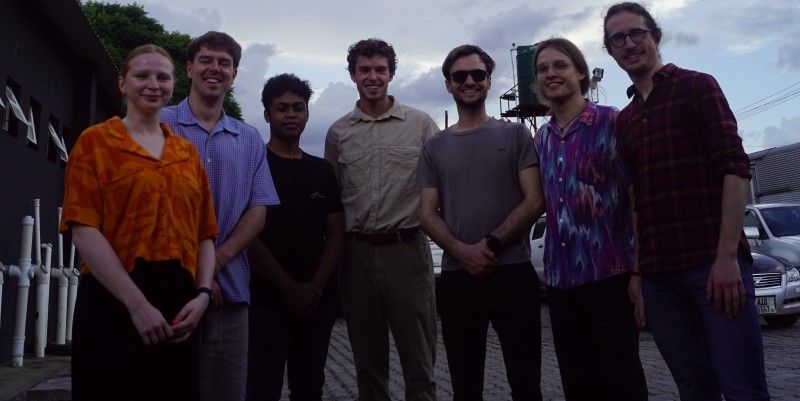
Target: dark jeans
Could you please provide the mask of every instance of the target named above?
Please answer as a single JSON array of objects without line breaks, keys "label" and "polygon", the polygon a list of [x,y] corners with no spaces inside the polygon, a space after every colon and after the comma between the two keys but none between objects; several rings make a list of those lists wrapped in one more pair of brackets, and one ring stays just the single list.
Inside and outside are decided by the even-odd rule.
[{"label": "dark jeans", "polygon": [[629,299],[627,290],[630,274],[617,275],[595,282],[568,289],[548,288],[547,293],[555,348],[566,401],[636,401],[648,399],[647,386],[639,355],[639,333],[633,314],[633,305]]},{"label": "dark jeans", "polygon": [[673,376],[683,401],[701,401],[720,400],[722,393],[727,401],[754,400],[770,400],[765,379],[765,370],[761,332],[755,303],[751,264],[740,255],[739,264],[747,296],[745,307],[735,318],[730,319],[722,312],[717,312],[712,301],[707,300],[707,281],[711,267],[711,263],[693,269],[643,276],[642,287],[648,323],[657,345]]},{"label": "dark jeans", "polygon": [[[176,344],[145,345],[138,333],[125,306],[118,300],[90,274],[83,274],[80,280],[74,315],[71,369],[72,385],[72,399],[92,401],[119,400],[193,401],[198,399],[198,361],[199,345],[197,331],[186,341]],[[194,280],[189,272],[176,261],[158,262],[147,262],[137,261],[135,269],[129,275],[153,306],[159,310],[167,321],[171,322],[186,302],[195,297]]]},{"label": "dark jeans", "polygon": [[331,333],[336,317],[336,303],[331,300],[323,303],[307,318],[299,318],[292,315],[282,305],[272,305],[250,306],[250,340],[248,362],[248,374],[246,400],[251,401],[273,400],[280,400],[283,385],[284,367],[288,366],[288,384],[291,401],[317,401],[321,400],[325,366]]},{"label": "dark jeans", "polygon": [[492,276],[484,279],[475,278],[463,271],[443,271],[436,289],[437,304],[441,315],[442,333],[449,366],[455,401],[483,401],[483,386],[488,324],[491,323],[499,338],[507,373],[507,377],[514,401],[541,400],[540,382],[541,374],[541,342],[540,309],[538,298],[539,280],[530,262],[512,265],[500,266]]}]

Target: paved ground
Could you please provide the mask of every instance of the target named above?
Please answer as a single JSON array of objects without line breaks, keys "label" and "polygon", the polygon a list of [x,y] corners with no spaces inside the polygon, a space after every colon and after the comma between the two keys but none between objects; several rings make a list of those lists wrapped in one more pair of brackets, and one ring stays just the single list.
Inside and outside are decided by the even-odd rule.
[{"label": "paved ground", "polygon": [[[762,326],[768,382],[773,400],[780,401],[800,400],[800,322],[790,329],[773,329]],[[29,399],[46,400],[63,400],[68,388],[68,358],[48,356],[45,360],[26,359],[25,367],[16,369],[5,366],[0,367],[0,401],[25,399],[13,397],[26,388],[32,388]],[[357,391],[352,359],[344,321],[338,320],[331,339],[323,399],[327,401],[355,401]],[[652,401],[673,401],[678,399],[676,388],[663,360],[655,347],[652,336],[647,332],[641,334],[641,355]],[[552,334],[546,304],[542,308],[542,335],[543,339],[542,384],[544,400],[562,400],[563,396],[556,360],[553,349]],[[485,383],[485,401],[504,401],[510,399],[499,343],[495,334],[490,330],[487,352]],[[440,400],[452,400],[452,392],[443,344],[440,340],[437,352],[436,371],[437,393]],[[391,358],[390,387],[393,400],[403,400],[402,374],[396,354],[393,350]],[[283,400],[288,400],[288,394],[284,392]]]}]

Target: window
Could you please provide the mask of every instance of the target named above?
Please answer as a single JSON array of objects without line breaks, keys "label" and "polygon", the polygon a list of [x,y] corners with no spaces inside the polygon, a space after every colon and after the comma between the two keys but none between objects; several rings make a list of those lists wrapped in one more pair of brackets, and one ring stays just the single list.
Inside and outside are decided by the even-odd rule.
[{"label": "window", "polygon": [[5,95],[8,105],[6,114],[5,127],[10,134],[17,136],[21,122],[27,126],[28,124],[27,118],[24,113],[17,99],[17,93],[19,93],[19,86],[14,83],[11,79],[9,79],[5,88]]},{"label": "window", "polygon": [[27,133],[27,139],[29,147],[33,149],[38,149],[38,137],[37,139],[38,132],[41,127],[41,106],[39,102],[32,98],[31,98],[28,110]]},{"label": "window", "polygon": [[544,234],[546,227],[546,218],[544,217],[540,217],[537,222],[533,226],[531,239],[534,240],[541,238]]}]

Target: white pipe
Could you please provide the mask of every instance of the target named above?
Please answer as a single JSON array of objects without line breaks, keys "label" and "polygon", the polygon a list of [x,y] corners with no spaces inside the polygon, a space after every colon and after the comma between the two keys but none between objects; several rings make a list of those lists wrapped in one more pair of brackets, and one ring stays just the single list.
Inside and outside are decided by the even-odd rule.
[{"label": "white pipe", "polygon": [[52,256],[52,244],[41,244],[45,251],[45,263],[39,268],[35,270],[36,281],[37,285],[36,304],[35,341],[34,353],[36,358],[43,358],[45,355],[45,349],[47,341],[47,330],[49,306],[50,282],[50,276]]},{"label": "white pipe", "polygon": [[57,281],[58,295],[57,302],[57,320],[55,344],[60,345],[66,345],[66,331],[67,309],[69,277],[68,268],[52,269],[51,274]]},{"label": "white pipe", "polygon": [[0,322],[2,322],[1,314],[2,310],[2,304],[3,296],[4,276],[7,270],[6,266],[0,262]]},{"label": "white pipe", "polygon": [[79,283],[80,272],[79,269],[75,268],[73,264],[74,260],[74,252],[75,248],[73,243],[71,250],[71,254],[69,271],[72,273],[69,276],[69,282],[68,305],[67,313],[66,336],[67,343],[72,343],[72,330],[75,306],[77,295],[77,290]]},{"label": "white pipe", "polygon": [[25,216],[22,221],[23,226],[19,266],[9,266],[9,275],[18,279],[18,286],[16,312],[15,324],[12,339],[12,367],[21,367],[23,364],[25,333],[25,329],[27,314],[28,293],[30,285],[30,281],[34,273],[31,267],[31,246],[34,222],[33,218],[29,216]]}]

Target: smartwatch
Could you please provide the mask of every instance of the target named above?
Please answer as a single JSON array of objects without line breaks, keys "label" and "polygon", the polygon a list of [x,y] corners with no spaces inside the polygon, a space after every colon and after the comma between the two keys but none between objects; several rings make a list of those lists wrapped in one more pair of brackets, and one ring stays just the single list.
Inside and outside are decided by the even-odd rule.
[{"label": "smartwatch", "polygon": [[209,296],[209,301],[213,301],[214,299],[213,293],[211,289],[207,287],[199,287],[197,290],[197,295],[204,293]]}]

